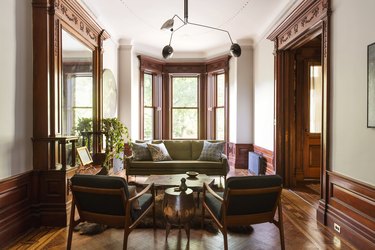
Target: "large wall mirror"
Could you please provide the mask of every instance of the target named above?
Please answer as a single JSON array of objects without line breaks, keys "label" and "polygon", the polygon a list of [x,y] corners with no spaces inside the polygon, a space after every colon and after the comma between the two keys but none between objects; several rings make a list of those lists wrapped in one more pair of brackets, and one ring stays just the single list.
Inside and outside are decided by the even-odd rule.
[{"label": "large wall mirror", "polygon": [[[84,123],[81,121],[92,121],[93,117],[93,51],[74,37],[68,32],[62,29],[62,65],[61,104],[61,135],[76,135],[77,133],[79,123]],[[85,123],[91,128],[84,128],[86,129],[92,131],[92,123]]]},{"label": "large wall mirror", "polygon": [[71,197],[69,186],[69,179],[75,174],[79,167],[76,163],[76,147],[79,142],[77,127],[80,120],[85,119],[89,121],[90,127],[86,130],[91,131],[93,140],[90,148],[94,155],[101,153],[100,132],[100,122],[103,117],[102,110],[102,89],[103,41],[110,36],[81,5],[79,0],[32,0],[33,14],[33,55],[34,59],[33,72],[33,166],[36,171],[35,182],[39,196],[35,198],[37,210],[35,213],[40,225],[57,226],[66,226]]}]

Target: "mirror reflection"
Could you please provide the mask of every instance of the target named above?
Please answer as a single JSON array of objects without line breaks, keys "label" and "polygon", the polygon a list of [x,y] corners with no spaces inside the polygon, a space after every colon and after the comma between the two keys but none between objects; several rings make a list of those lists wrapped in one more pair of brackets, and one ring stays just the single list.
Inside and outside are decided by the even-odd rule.
[{"label": "mirror reflection", "polygon": [[62,30],[62,75],[61,98],[61,135],[71,135],[78,134],[77,131],[92,131],[93,103],[93,54],[91,50],[78,40],[66,31]]}]

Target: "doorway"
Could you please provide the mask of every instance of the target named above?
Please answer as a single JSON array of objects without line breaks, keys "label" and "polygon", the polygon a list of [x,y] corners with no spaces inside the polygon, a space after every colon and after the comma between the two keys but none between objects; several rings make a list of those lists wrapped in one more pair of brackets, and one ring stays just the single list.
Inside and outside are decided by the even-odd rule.
[{"label": "doorway", "polygon": [[290,174],[291,181],[290,189],[317,209],[320,196],[321,151],[322,107],[322,87],[321,34],[299,45],[290,49],[289,53],[291,57],[290,65],[294,72],[291,77],[293,97],[289,99],[289,104],[292,108],[291,111],[295,121],[292,121],[291,132],[295,137],[295,149],[293,153],[295,162],[291,165]]}]

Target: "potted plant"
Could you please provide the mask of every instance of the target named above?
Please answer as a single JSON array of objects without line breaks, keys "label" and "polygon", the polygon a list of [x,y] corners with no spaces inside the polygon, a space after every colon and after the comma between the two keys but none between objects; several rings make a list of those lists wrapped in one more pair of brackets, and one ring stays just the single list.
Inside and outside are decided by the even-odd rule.
[{"label": "potted plant", "polygon": [[[102,166],[106,167],[107,172],[112,166],[111,161],[116,158],[123,161],[123,156],[124,148],[126,144],[131,145],[131,140],[128,129],[118,118],[106,118],[102,120],[102,132],[105,136],[105,159]],[[75,129],[79,135],[83,136],[83,138],[87,137],[88,143],[89,145],[91,140],[92,134],[92,118],[80,118],[78,123]],[[81,141],[81,145],[86,145],[85,142]]]},{"label": "potted plant", "polygon": [[102,120],[102,131],[104,132],[106,139],[106,164],[109,168],[111,159],[115,158],[119,159],[123,162],[125,144],[131,145],[131,140],[128,129],[118,118],[107,118]]}]

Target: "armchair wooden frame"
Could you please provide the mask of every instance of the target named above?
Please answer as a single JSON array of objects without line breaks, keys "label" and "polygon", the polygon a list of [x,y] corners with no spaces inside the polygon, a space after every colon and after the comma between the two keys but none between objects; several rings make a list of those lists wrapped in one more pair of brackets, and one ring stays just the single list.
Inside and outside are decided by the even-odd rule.
[{"label": "armchair wooden frame", "polygon": [[[140,192],[135,196],[128,199],[127,200],[124,188],[109,189],[107,188],[98,188],[79,186],[71,186],[73,197],[71,209],[70,222],[68,234],[67,249],[71,249],[73,230],[80,222],[88,221],[106,225],[116,227],[124,228],[124,232],[123,249],[127,249],[127,245],[128,237],[130,233],[137,225],[144,216],[152,209],[153,215],[153,224],[155,230],[155,193],[154,184],[152,183],[147,186]],[[95,213],[83,210],[79,202],[76,198],[75,192],[95,194],[101,194],[117,196],[121,199],[124,207],[125,211],[124,215],[112,215],[100,213]],[[152,199],[152,203],[142,213],[135,221],[132,221],[131,216],[131,210],[132,202],[139,198],[143,195],[151,189]],[[80,218],[76,220],[75,217],[76,207]]]},{"label": "armchair wooden frame", "polygon": [[[228,188],[225,193],[223,197],[219,196],[207,183],[204,183],[203,190],[202,213],[202,219],[201,224],[203,227],[203,221],[205,217],[205,211],[206,209],[221,232],[222,232],[224,240],[224,249],[227,250],[228,248],[227,231],[227,227],[234,226],[248,225],[269,222],[275,224],[279,228],[281,248],[284,250],[285,248],[283,221],[281,201],[281,197],[282,187],[280,186],[265,188],[237,189],[232,189]],[[277,193],[277,198],[274,206],[272,210],[268,212],[247,214],[245,215],[227,215],[228,207],[231,197],[237,196],[250,195],[268,194],[270,193]],[[207,191],[210,194],[221,203],[221,213],[222,219],[217,218],[213,212],[206,203],[205,199]],[[277,207],[278,213],[278,219],[277,221],[274,219],[276,210]]]}]

